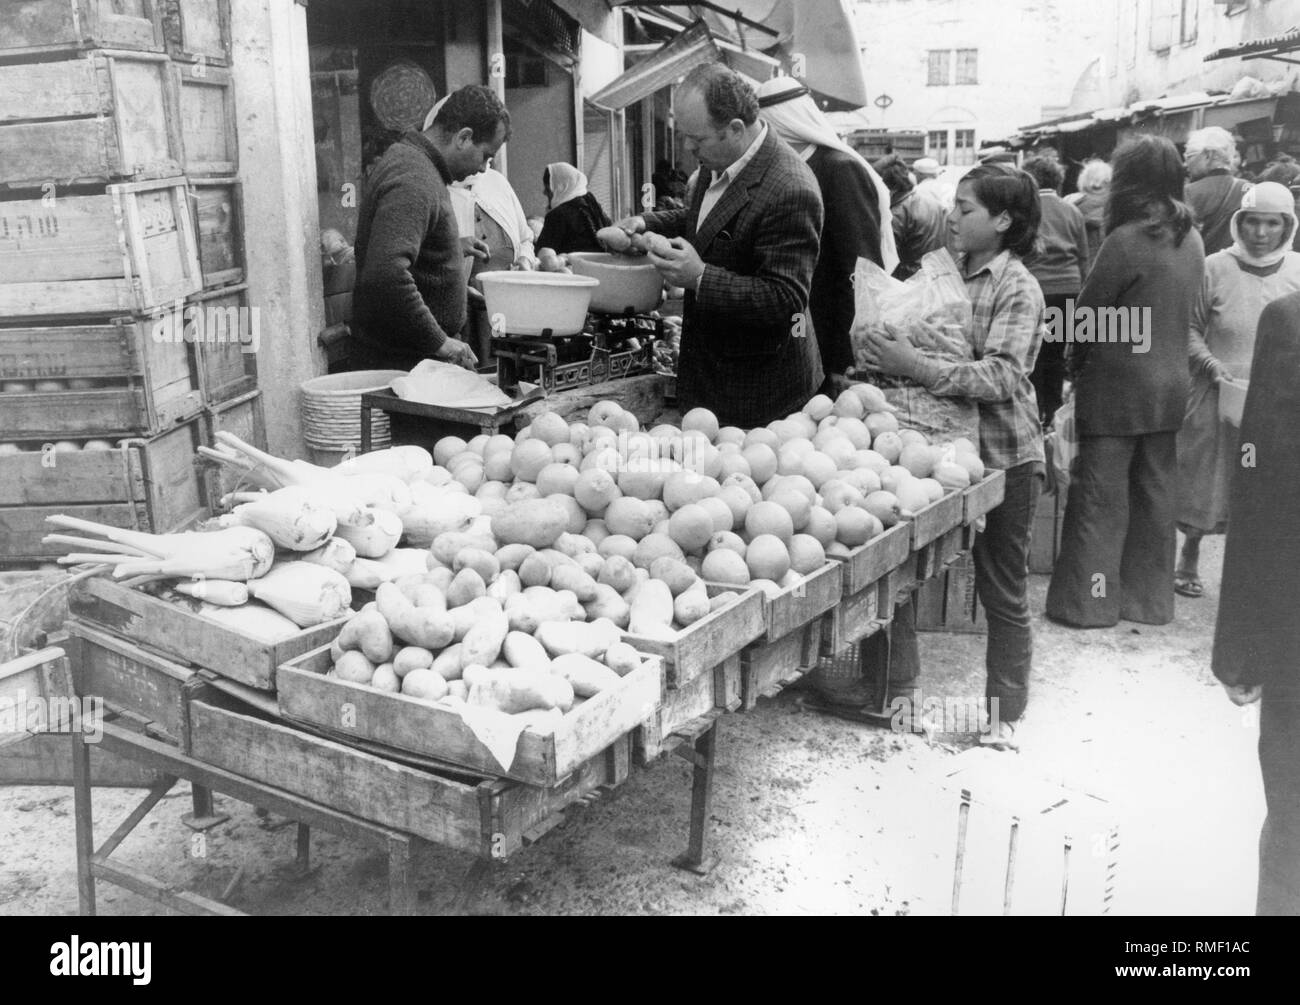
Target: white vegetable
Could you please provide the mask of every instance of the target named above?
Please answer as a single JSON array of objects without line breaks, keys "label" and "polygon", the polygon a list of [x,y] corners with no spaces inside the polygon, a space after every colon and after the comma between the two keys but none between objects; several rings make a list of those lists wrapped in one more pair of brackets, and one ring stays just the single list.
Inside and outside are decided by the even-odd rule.
[{"label": "white vegetable", "polygon": [[351,589],[346,579],[334,570],[300,561],[276,563],[265,577],[249,583],[249,591],[252,596],[274,608],[302,628],[312,627],[344,616],[352,603]]},{"label": "white vegetable", "polygon": [[402,535],[403,527],[402,521],[393,513],[386,510],[379,509],[372,511],[374,519],[368,526],[360,527],[340,526],[335,530],[336,536],[351,544],[359,557],[375,559],[382,558],[396,547]]}]

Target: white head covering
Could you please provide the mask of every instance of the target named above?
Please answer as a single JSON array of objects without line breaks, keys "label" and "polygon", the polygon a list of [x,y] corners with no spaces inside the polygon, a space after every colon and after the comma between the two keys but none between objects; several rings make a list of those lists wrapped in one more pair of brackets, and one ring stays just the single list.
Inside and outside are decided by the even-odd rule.
[{"label": "white head covering", "polygon": [[547,165],[549,176],[549,186],[552,193],[551,204],[552,208],[587,194],[588,188],[588,180],[585,174],[572,165],[562,162]]},{"label": "white head covering", "polygon": [[450,95],[447,95],[436,103],[429,112],[425,119],[422,127],[422,131],[427,131],[432,124],[438,113],[445,104]]},{"label": "white head covering", "polygon": [[870,164],[840,138],[803,85],[793,78],[777,77],[763,82],[757,89],[760,105],[760,114],[782,139],[793,145],[812,144],[836,149],[851,154],[864,166],[876,190],[880,215],[881,258],[885,270],[892,273],[899,261],[893,233],[890,194],[886,185]]},{"label": "white head covering", "polygon": [[[1226,251],[1245,264],[1256,267],[1268,267],[1281,261],[1290,253],[1297,228],[1300,224],[1296,214],[1294,197],[1286,186],[1273,182],[1263,182],[1255,185],[1243,195],[1241,207],[1231,218],[1230,227],[1234,242]],[[1256,257],[1250,254],[1242,241],[1239,228],[1242,218],[1248,213],[1279,214],[1288,221],[1287,231],[1277,249],[1264,256]]]}]

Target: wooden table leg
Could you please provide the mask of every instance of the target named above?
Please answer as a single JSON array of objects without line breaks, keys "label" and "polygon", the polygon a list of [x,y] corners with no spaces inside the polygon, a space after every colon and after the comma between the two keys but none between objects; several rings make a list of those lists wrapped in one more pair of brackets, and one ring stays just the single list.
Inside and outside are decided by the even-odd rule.
[{"label": "wooden table leg", "polygon": [[414,914],[414,898],[411,886],[411,843],[409,838],[390,838],[388,845],[389,871],[389,901],[390,913],[395,916],[409,916]]},{"label": "wooden table leg", "polygon": [[95,881],[92,865],[94,853],[93,830],[93,809],[92,805],[89,762],[90,750],[80,730],[71,730],[74,797],[75,839],[77,862],[79,913],[83,916],[96,916]]},{"label": "wooden table leg", "polygon": [[675,867],[704,876],[711,871],[715,862],[715,856],[706,856],[707,835],[711,810],[713,773],[715,761],[718,719],[691,744],[683,744],[675,751],[694,764],[688,850],[671,862]]}]

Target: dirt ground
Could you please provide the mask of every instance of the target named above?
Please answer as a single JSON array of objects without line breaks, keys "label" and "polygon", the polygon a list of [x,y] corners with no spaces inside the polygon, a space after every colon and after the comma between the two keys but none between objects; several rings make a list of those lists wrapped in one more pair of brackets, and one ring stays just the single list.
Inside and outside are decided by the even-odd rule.
[{"label": "dirt ground", "polygon": [[[562,825],[490,873],[466,903],[458,901],[471,858],[434,847],[422,847],[414,868],[421,913],[558,914],[947,914],[951,909],[959,798],[947,775],[959,767],[976,803],[968,820],[961,913],[1001,913],[1011,812],[1020,818],[1013,910],[1032,914],[1059,912],[1064,855],[1070,855],[1069,912],[1127,915],[1236,915],[1253,913],[1257,835],[1263,815],[1255,713],[1232,707],[1208,671],[1222,548],[1215,540],[1203,556],[1206,597],[1178,602],[1178,619],[1163,629],[1129,625],[1088,632],[1065,630],[1036,617],[1036,671],[1019,754],[977,750],[974,734],[913,735],[831,720],[803,711],[791,692],[722,721],[710,835],[719,863],[705,878],[675,870],[668,861],[685,847],[691,771],[678,757],[662,760],[598,802],[571,810]],[[319,832],[313,834],[313,873],[293,876],[294,828],[228,798],[216,797],[232,820],[207,834],[201,857],[180,816],[189,809],[188,788],[179,785],[120,848],[121,860],[209,896],[219,896],[242,865],[246,874],[228,899],[232,906],[261,915],[386,913],[386,859],[362,846]],[[71,790],[11,786],[0,790],[0,914],[74,914],[77,907]],[[983,691],[983,636],[923,634],[924,696],[976,699]],[[139,791],[100,789],[93,795],[99,842],[132,809]],[[100,883],[99,911],[110,916],[165,913],[134,894]],[[1033,579],[1034,611],[1042,610],[1047,577]],[[1114,862],[1113,896],[1107,903],[1105,871]],[[1089,809],[1084,823],[1062,816],[1075,808]]]}]

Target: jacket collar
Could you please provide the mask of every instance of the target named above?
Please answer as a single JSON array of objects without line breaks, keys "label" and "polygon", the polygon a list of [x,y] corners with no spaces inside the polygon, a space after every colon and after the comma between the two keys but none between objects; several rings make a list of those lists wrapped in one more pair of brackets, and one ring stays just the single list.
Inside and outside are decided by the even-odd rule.
[{"label": "jacket collar", "polygon": [[[751,190],[761,182],[776,156],[778,143],[783,143],[769,126],[765,137],[752,158],[733,179],[722,196],[698,230],[693,244],[702,256],[722,229],[751,198]],[[697,185],[693,205],[696,221],[707,185],[702,177]]]},{"label": "jacket collar", "polygon": [[445,184],[450,186],[453,182],[444,158],[433,143],[422,132],[410,131],[403,136],[401,141],[416,148],[425,153],[434,165]]}]

